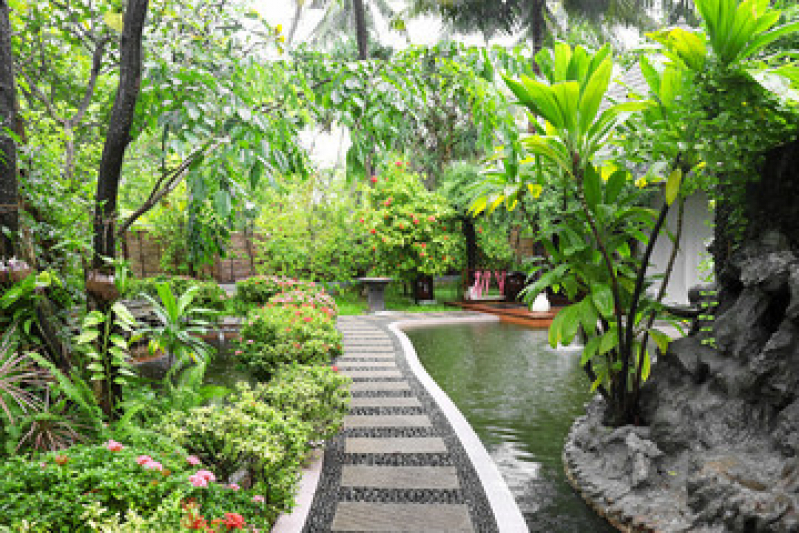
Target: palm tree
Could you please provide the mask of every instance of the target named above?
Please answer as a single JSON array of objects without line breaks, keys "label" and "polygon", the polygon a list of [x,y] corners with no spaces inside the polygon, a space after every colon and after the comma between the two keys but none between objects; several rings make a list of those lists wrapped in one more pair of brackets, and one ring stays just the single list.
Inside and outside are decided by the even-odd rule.
[{"label": "palm tree", "polygon": [[316,8],[326,7],[324,15],[313,31],[309,39],[310,45],[318,45],[332,41],[343,35],[355,33],[358,45],[359,59],[366,59],[368,55],[368,42],[370,34],[375,33],[376,22],[379,17],[390,21],[398,15],[387,0],[314,0],[311,7]]}]

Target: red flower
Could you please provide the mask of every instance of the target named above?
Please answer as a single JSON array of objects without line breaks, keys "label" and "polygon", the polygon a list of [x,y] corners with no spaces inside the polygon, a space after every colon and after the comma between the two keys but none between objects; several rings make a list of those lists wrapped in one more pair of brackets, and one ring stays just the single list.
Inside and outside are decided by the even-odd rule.
[{"label": "red flower", "polygon": [[365,222],[364,218],[360,218],[359,221],[360,223],[364,223]]},{"label": "red flower", "polygon": [[428,217],[428,220],[431,222],[435,222],[435,217],[432,215]]},{"label": "red flower", "polygon": [[222,523],[226,526],[228,531],[236,529],[243,529],[245,524],[243,516],[237,513],[225,513],[225,517]]},{"label": "red flower", "polygon": [[59,465],[59,466],[63,466],[68,462],[69,458],[65,455],[57,455],[54,459],[55,463]]},{"label": "red flower", "polygon": [[418,225],[419,224],[419,220],[415,218],[413,219],[413,223]]},{"label": "red flower", "polygon": [[371,182],[373,183],[377,183],[378,179],[376,176],[372,176],[371,178]]},{"label": "red flower", "polygon": [[394,164],[399,168],[401,168],[403,165],[404,164],[400,161],[398,161]]},{"label": "red flower", "polygon": [[425,255],[425,252],[420,252],[420,257],[425,257],[426,253]]},{"label": "red flower", "polygon": [[426,248],[426,243],[422,243],[420,244],[421,248]]},{"label": "red flower", "polygon": [[339,370],[337,366],[332,364],[331,369],[334,372],[338,372]]},{"label": "red flower", "polygon": [[400,223],[399,226],[400,229],[404,229],[404,224]]},{"label": "red flower", "polygon": [[371,234],[375,234],[376,233],[376,229],[374,228],[373,227],[370,231]]}]

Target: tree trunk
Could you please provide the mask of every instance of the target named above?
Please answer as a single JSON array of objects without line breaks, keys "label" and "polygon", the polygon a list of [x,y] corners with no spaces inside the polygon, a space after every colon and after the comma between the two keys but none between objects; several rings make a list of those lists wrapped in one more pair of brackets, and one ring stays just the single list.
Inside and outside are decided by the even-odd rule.
[{"label": "tree trunk", "polygon": [[[532,19],[530,27],[533,47],[533,57],[543,48],[546,35],[546,24],[545,19],[546,5],[545,0],[532,0],[531,6],[532,14],[531,12]],[[534,61],[533,67],[537,73],[539,72],[537,66]]]},{"label": "tree trunk", "polygon": [[116,219],[117,199],[122,165],[127,146],[130,141],[130,131],[140,88],[142,64],[142,34],[149,0],[129,0],[124,19],[124,28],[120,43],[120,78],[100,163],[95,202],[93,251],[94,249],[93,266],[96,270],[103,266],[103,258],[115,256],[115,237],[114,228]]},{"label": "tree trunk", "polygon": [[[19,230],[18,203],[18,183],[17,174],[16,143],[12,138],[4,134],[5,127],[13,131],[16,127],[17,111],[16,90],[13,67],[13,58],[10,38],[11,30],[9,15],[9,7],[6,0],[0,0],[0,259],[9,258],[15,255],[15,244],[12,236]],[[3,230],[11,231],[11,235],[7,235]]]},{"label": "tree trunk", "polygon": [[[115,229],[117,202],[121,171],[126,149],[130,141],[130,131],[140,88],[142,65],[142,36],[149,0],[129,0],[124,19],[124,27],[120,42],[120,71],[119,84],[111,114],[100,165],[95,200],[92,270],[105,270],[104,258],[114,258],[116,250]],[[121,398],[121,386],[115,383],[116,368],[108,364],[111,371],[104,381],[98,382],[96,393],[104,413],[111,418],[115,416],[117,400]],[[106,294],[88,293],[90,306],[105,313],[113,302]],[[103,357],[111,357],[106,352]]]},{"label": "tree trunk", "polygon": [[365,18],[365,9],[363,0],[352,0],[353,4],[353,9],[355,20],[356,37],[359,55],[358,60],[366,60],[368,57],[368,37]]}]

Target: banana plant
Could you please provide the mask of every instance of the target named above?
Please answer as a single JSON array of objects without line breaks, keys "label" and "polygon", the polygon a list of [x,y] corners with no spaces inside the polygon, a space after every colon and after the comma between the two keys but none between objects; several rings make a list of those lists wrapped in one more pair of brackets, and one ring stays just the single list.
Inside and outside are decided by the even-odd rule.
[{"label": "banana plant", "polygon": [[160,302],[146,294],[141,294],[152,306],[153,311],[160,322],[158,326],[143,328],[142,334],[150,337],[149,347],[152,354],[159,350],[167,354],[171,365],[176,359],[181,362],[205,362],[212,352],[212,347],[202,340],[201,335],[206,334],[212,323],[204,318],[209,318],[217,314],[214,310],[198,308],[192,306],[198,287],[191,287],[178,298],[175,297],[168,283],[161,282],[156,284],[156,288]]}]

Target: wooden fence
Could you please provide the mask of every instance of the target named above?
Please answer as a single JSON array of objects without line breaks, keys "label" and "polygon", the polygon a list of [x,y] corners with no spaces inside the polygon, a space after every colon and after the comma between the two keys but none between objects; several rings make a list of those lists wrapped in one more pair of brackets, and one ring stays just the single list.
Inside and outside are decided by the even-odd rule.
[{"label": "wooden fence", "polygon": [[[204,277],[211,277],[221,283],[229,283],[244,279],[257,274],[263,263],[258,257],[259,244],[266,238],[262,234],[247,232],[233,232],[229,242],[226,258],[217,257],[212,265],[204,267],[200,272]],[[132,230],[127,232],[123,247],[123,255],[130,263],[134,275],[141,278],[165,273],[161,263],[164,251],[163,246],[145,230]],[[519,239],[517,230],[512,230],[508,240],[519,258],[534,256],[534,239],[524,237]]]},{"label": "wooden fence", "polygon": [[[204,267],[199,273],[203,275],[213,277],[217,282],[224,283],[234,282],[257,274],[257,267],[261,264],[258,260],[257,253],[258,242],[262,240],[263,236],[246,232],[235,232],[231,236],[225,258],[217,257],[212,265]],[[145,230],[132,230],[127,233],[123,246],[124,257],[130,262],[133,273],[138,277],[148,277],[165,273],[161,263],[164,252],[163,246]]]}]

